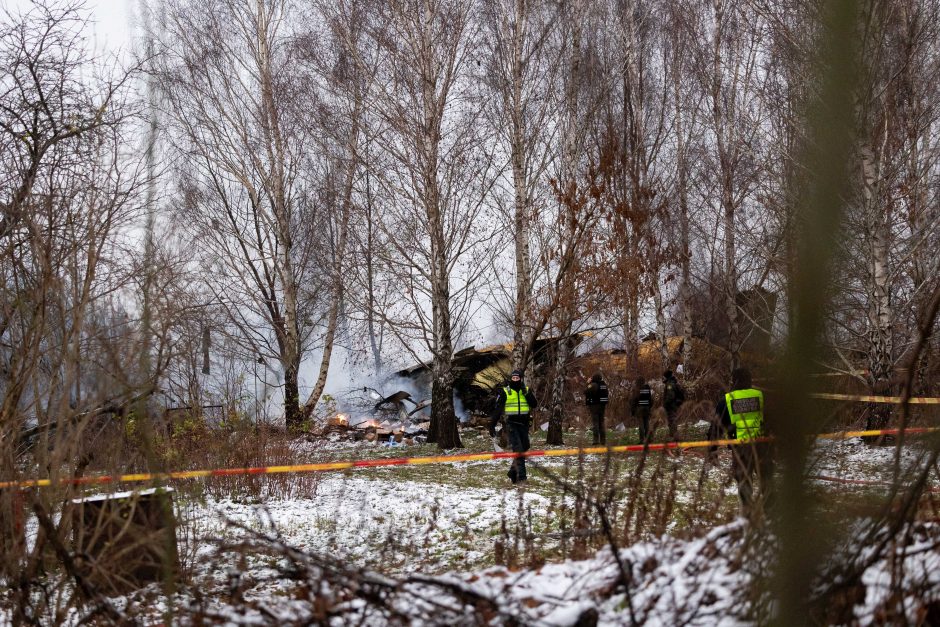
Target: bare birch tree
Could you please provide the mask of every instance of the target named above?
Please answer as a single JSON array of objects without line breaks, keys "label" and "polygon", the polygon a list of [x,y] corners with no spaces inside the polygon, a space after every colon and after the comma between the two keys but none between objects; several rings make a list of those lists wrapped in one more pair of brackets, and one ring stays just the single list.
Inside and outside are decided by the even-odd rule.
[{"label": "bare birch tree", "polygon": [[[216,298],[225,304],[232,336],[238,340],[244,360],[266,359],[278,364],[282,370],[285,421],[289,429],[299,429],[316,404],[326,378],[342,293],[341,278],[348,226],[349,198],[358,133],[355,118],[340,150],[339,166],[330,172],[332,189],[314,185],[310,156],[318,145],[312,139],[306,117],[316,101],[313,88],[298,89],[303,54],[291,22],[294,6],[283,0],[273,0],[257,3],[239,0],[220,0],[206,3],[178,2],[170,5],[166,19],[166,36],[160,78],[171,126],[170,139],[180,158],[178,168],[184,200],[180,215],[192,235]],[[301,406],[298,372],[317,328],[316,313],[326,310],[320,369],[311,394]],[[335,253],[322,269],[317,253],[322,247]],[[320,239],[328,222],[336,225],[336,239]]]},{"label": "bare birch tree", "polygon": [[5,73],[0,88],[0,140],[3,146],[3,177],[0,183],[0,251],[4,290],[0,332],[4,348],[2,419],[6,442],[13,441],[27,419],[46,427],[68,419],[96,391],[82,388],[81,363],[85,356],[87,319],[104,298],[127,281],[127,274],[115,260],[117,236],[135,214],[135,193],[143,177],[138,164],[119,149],[133,116],[126,83],[133,76],[114,67],[96,66],[81,36],[88,19],[77,9],[39,3],[26,14],[6,14],[10,25],[0,30],[0,61]]},{"label": "bare birch tree", "polygon": [[641,307],[652,295],[657,337],[660,341],[661,360],[666,367],[666,311],[660,274],[668,259],[672,242],[667,224],[667,202],[673,187],[671,168],[666,160],[671,92],[665,79],[664,33],[658,26],[663,18],[656,5],[630,2],[613,3],[608,23],[607,74],[610,85],[605,98],[601,136],[611,166],[606,169],[608,176],[609,217],[614,287],[620,309],[627,368],[630,374],[636,373]]},{"label": "bare birch tree", "polygon": [[[902,72],[896,97],[899,120],[900,154],[902,161],[899,188],[901,211],[906,241],[902,249],[900,264],[910,282],[912,310],[917,321],[929,320],[930,294],[936,290],[940,279],[940,259],[929,252],[940,247],[940,211],[935,184],[940,157],[940,57],[937,53],[940,39],[940,5],[936,2],[911,2],[899,3],[897,56]],[[935,378],[929,373],[937,368],[940,343],[935,332],[927,340],[929,349],[924,351],[922,359],[909,366],[916,368],[915,391],[927,395],[933,395],[937,389]],[[905,357],[911,353],[915,337],[907,336],[903,350]]]},{"label": "bare birch tree", "polygon": [[[95,56],[85,37],[88,13],[75,5],[37,2],[22,11],[0,9],[0,225],[0,473],[15,481],[26,470],[43,469],[53,481],[81,472],[88,462],[83,445],[86,427],[112,415],[108,407],[126,407],[136,395],[149,395],[155,383],[133,371],[97,376],[107,356],[101,352],[100,320],[107,314],[116,295],[133,295],[133,249],[126,240],[140,214],[139,192],[144,179],[140,160],[133,150],[137,104],[131,97],[130,84],[139,73]],[[31,545],[22,544],[17,522],[25,502],[58,508],[70,490],[26,493],[4,489],[0,495],[0,568],[15,600],[14,620],[21,622],[46,614],[50,604],[81,605],[71,591],[54,592],[46,581],[47,535],[40,533]],[[134,331],[121,350],[131,353],[141,346]],[[65,535],[69,516],[62,516],[54,532]]]},{"label": "bare birch tree", "polygon": [[[384,154],[382,180],[390,205],[383,222],[392,256],[388,261],[399,269],[399,282],[413,304],[415,338],[431,353],[432,388],[430,441],[436,442],[443,449],[461,446],[454,412],[452,359],[455,338],[471,311],[474,286],[489,264],[481,263],[489,252],[484,245],[493,234],[483,218],[483,198],[492,176],[490,158],[480,151],[480,104],[467,80],[467,64],[471,48],[478,43],[471,2],[466,0],[392,2],[379,8],[373,39],[382,52],[383,62],[375,103],[384,129],[375,138]],[[471,252],[481,255],[470,261]]]},{"label": "bare birch tree", "polygon": [[719,216],[722,249],[721,280],[728,331],[728,349],[731,355],[731,367],[737,367],[742,342],[738,309],[739,267],[738,235],[742,208],[752,201],[755,178],[760,171],[758,142],[762,111],[757,102],[758,65],[762,32],[751,23],[755,18],[740,5],[722,0],[715,0],[693,7],[699,19],[696,29],[699,34],[696,70],[702,87],[706,94],[708,138],[700,148],[707,160],[703,174],[705,185],[701,192],[702,205],[714,207]]},{"label": "bare birch tree", "polygon": [[[362,149],[365,133],[366,102],[376,69],[374,58],[364,51],[368,41],[369,19],[369,5],[357,2],[322,2],[317,4],[317,15],[324,25],[328,44],[325,51],[309,35],[303,47],[314,69],[313,76],[323,87],[324,94],[320,99],[320,116],[311,124],[305,124],[305,129],[311,137],[320,138],[320,160],[326,162],[322,177],[324,190],[320,197],[330,219],[331,244],[329,257],[316,265],[330,269],[330,298],[327,308],[319,370],[312,390],[302,409],[304,416],[309,416],[325,387],[347,284],[347,273],[353,264],[347,259],[357,183],[362,173]],[[296,119],[305,120],[304,112],[299,110]]]},{"label": "bare birch tree", "polygon": [[486,57],[482,79],[484,86],[494,97],[487,112],[499,140],[499,147],[508,153],[511,175],[510,208],[504,209],[506,226],[511,235],[514,258],[514,292],[512,316],[512,364],[515,369],[525,370],[531,358],[532,346],[543,328],[534,298],[537,277],[533,268],[533,233],[542,223],[541,209],[545,203],[546,174],[555,153],[553,120],[560,102],[557,83],[561,60],[557,32],[557,8],[550,3],[521,0],[492,1],[484,2]]},{"label": "bare birch tree", "polygon": [[672,122],[672,139],[674,143],[674,161],[675,171],[673,197],[675,216],[679,229],[679,240],[675,244],[680,270],[678,305],[681,317],[680,328],[683,339],[681,359],[687,369],[691,365],[693,324],[691,295],[692,291],[692,254],[690,198],[692,167],[692,156],[690,147],[698,122],[698,115],[701,92],[688,87],[686,82],[692,77],[690,51],[684,43],[691,35],[691,25],[687,15],[687,5],[677,2],[671,4],[668,13],[671,24],[667,32],[665,63],[671,96]]},{"label": "bare birch tree", "polygon": [[[930,135],[936,123],[936,111],[929,105],[937,82],[926,77],[936,74],[936,43],[930,36],[938,26],[938,8],[935,4],[875,2],[866,8],[861,53],[865,73],[860,85],[856,115],[861,140],[856,159],[857,185],[848,219],[851,227],[844,268],[849,285],[858,291],[848,295],[840,322],[850,335],[848,343],[839,342],[844,360],[850,360],[846,353],[854,349],[864,354],[865,382],[873,394],[889,394],[900,379],[898,369],[914,339],[912,333],[935,284],[923,271],[933,263],[924,258],[923,245],[936,239],[937,215],[926,208],[929,171],[936,166],[936,139]],[[890,418],[891,406],[875,403],[869,408],[867,428],[882,428]],[[926,75],[915,80],[910,71],[916,66]]]},{"label": "bare birch tree", "polygon": [[600,192],[596,175],[597,167],[589,165],[589,158],[581,148],[586,144],[603,88],[599,80],[600,67],[596,60],[598,40],[592,28],[595,24],[589,3],[579,1],[566,4],[562,13],[563,71],[562,80],[563,98],[556,123],[559,127],[557,156],[552,169],[552,183],[557,202],[554,226],[548,232],[552,239],[544,245],[543,263],[549,277],[554,273],[553,307],[547,310],[550,328],[558,339],[551,376],[549,419],[547,444],[562,444],[564,403],[567,392],[567,369],[572,349],[571,335],[578,316],[578,267],[594,226],[599,219],[595,204]]}]

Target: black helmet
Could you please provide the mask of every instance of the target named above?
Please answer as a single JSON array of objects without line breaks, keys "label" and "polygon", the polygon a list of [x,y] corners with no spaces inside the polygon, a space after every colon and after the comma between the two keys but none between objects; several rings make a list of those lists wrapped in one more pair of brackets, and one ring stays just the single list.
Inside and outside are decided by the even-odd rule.
[{"label": "black helmet", "polygon": [[740,367],[733,370],[731,375],[732,387],[735,389],[741,389],[750,388],[752,385],[752,379],[750,371],[744,367]]}]

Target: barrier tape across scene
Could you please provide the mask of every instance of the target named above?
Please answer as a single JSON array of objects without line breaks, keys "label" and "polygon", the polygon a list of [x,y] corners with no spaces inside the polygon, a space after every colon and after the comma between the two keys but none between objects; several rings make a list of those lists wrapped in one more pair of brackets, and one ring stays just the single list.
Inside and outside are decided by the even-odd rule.
[{"label": "barrier tape across scene", "polygon": [[[164,472],[114,475],[100,475],[56,479],[36,479],[0,482],[0,489],[48,487],[55,485],[98,485],[116,483],[132,483],[154,481],[173,481],[206,478],[297,473],[313,473],[383,467],[457,463],[521,458],[562,457],[614,454],[694,449],[717,446],[732,446],[757,442],[767,442],[773,438],[765,437],[745,441],[734,439],[706,440],[628,445],[531,450],[524,452],[491,452],[450,455],[351,460],[303,464]],[[836,432],[816,435],[816,439],[842,439],[899,435],[903,430],[895,429]],[[925,434],[940,431],[940,427],[904,428],[903,435]]]},{"label": "barrier tape across scene", "polygon": [[[813,398],[827,400],[831,400],[863,402],[886,404],[903,404],[905,401],[902,397],[890,396],[840,394],[832,393],[816,393],[809,395]],[[911,397],[906,400],[907,404],[940,405],[940,398],[922,397]]]}]

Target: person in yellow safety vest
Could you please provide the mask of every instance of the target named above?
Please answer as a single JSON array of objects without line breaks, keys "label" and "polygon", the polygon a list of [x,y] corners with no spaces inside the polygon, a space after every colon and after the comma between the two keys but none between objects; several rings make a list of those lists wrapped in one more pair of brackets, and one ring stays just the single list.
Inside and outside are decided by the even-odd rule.
[{"label": "person in yellow safety vest", "polygon": [[[537,401],[528,386],[524,385],[522,371],[514,370],[510,375],[509,384],[500,389],[494,403],[493,411],[491,415],[490,434],[495,437],[496,433],[496,427],[501,417],[505,416],[508,439],[512,452],[524,452],[529,450],[530,446],[529,432],[531,411],[537,407]],[[526,468],[524,456],[514,459],[507,474],[513,484],[524,483],[527,479]]]},{"label": "person in yellow safety vest", "polygon": [[[750,372],[745,368],[737,368],[732,373],[732,389],[719,399],[716,408],[721,429],[727,438],[742,440],[742,444],[730,447],[732,452],[731,472],[737,484],[743,512],[749,516],[761,511],[771,496],[773,465],[772,449],[769,443],[752,441],[766,435],[764,424],[764,397],[761,391],[753,388]],[[760,487],[760,501],[754,501],[754,474]]]}]

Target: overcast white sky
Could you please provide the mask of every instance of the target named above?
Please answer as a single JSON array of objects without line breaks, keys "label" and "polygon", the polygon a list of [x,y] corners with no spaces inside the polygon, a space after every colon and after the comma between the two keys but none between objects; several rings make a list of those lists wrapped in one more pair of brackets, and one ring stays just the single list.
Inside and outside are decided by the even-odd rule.
[{"label": "overcast white sky", "polygon": [[[143,0],[84,0],[83,4],[93,22],[87,32],[92,47],[100,53],[125,55],[131,53],[137,20]],[[378,384],[365,378],[364,368],[353,363],[352,355],[340,344],[334,349],[326,392],[335,392],[355,384]],[[481,313],[471,326],[468,337],[457,343],[456,349],[465,348],[468,342],[480,346],[495,342],[489,316]],[[319,366],[319,354],[313,352],[303,363],[301,369],[303,392],[308,391],[315,380]],[[33,0],[0,0],[0,17],[4,13],[26,13],[34,3]],[[75,0],[46,0],[47,3],[70,2]],[[402,367],[403,363],[390,363],[389,366]],[[479,325],[481,316],[486,321]]]},{"label": "overcast white sky", "polygon": [[[131,37],[133,20],[138,11],[138,0],[84,0],[85,7],[89,10],[94,23],[89,35],[95,48],[100,51],[116,52],[129,50],[131,43]],[[28,11],[33,2],[32,0],[0,0],[0,5],[4,10],[15,13]]]}]

